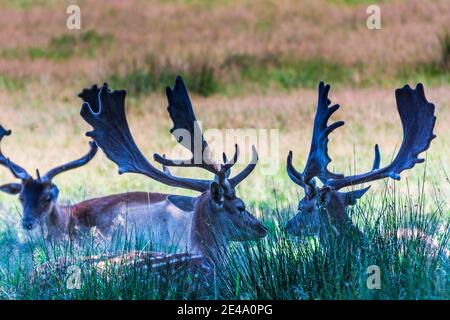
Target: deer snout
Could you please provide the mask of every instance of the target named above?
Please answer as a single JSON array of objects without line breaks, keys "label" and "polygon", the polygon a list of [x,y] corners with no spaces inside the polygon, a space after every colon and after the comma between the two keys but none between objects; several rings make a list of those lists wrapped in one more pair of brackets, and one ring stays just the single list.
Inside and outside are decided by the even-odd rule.
[{"label": "deer snout", "polygon": [[34,221],[28,219],[24,219],[23,221],[22,219],[22,227],[26,230],[32,230],[34,227]]},{"label": "deer snout", "polygon": [[265,237],[267,235],[268,231],[267,227],[261,224],[259,227],[259,231],[258,231],[261,238]]}]

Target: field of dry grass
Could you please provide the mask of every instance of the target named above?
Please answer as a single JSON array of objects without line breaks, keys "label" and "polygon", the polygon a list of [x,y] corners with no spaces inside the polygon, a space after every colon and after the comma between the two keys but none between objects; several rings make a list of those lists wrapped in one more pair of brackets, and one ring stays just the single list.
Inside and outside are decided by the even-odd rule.
[{"label": "field of dry grass", "polygon": [[[136,140],[147,154],[168,152],[175,145],[168,132],[170,126],[162,87],[173,83],[175,74],[183,74],[192,90],[198,117],[203,120],[205,128],[280,129],[280,148],[269,154],[261,154],[262,167],[277,162],[276,175],[264,176],[257,170],[240,189],[252,201],[271,201],[273,184],[293,196],[298,192],[283,171],[288,149],[293,149],[296,163],[301,166],[306,159],[316,98],[316,86],[319,78],[332,83],[332,101],[343,105],[335,117],[346,121],[347,125],[332,134],[330,150],[336,170],[349,173],[355,162],[359,171],[370,168],[374,143],[380,143],[384,164],[388,161],[401,142],[400,122],[395,110],[394,89],[406,83],[424,82],[428,99],[436,104],[438,137],[428,151],[428,179],[447,193],[449,186],[443,171],[449,172],[449,143],[450,75],[442,38],[450,29],[450,3],[446,1],[382,1],[382,30],[372,31],[366,28],[366,3],[348,4],[344,1],[245,1],[223,0],[213,3],[205,1],[111,1],[106,4],[96,1],[1,1],[0,16],[0,123],[14,132],[3,141],[2,151],[33,173],[36,167],[43,171],[86,153],[87,141],[83,133],[90,128],[79,118],[80,100],[75,96],[85,87],[108,80],[115,88],[121,87],[129,90],[128,105],[129,118]],[[63,190],[60,197],[74,199],[132,189],[171,190],[139,176],[118,176],[115,167],[100,153],[87,167],[59,176],[57,180]],[[80,5],[82,16],[82,30],[73,32],[65,28],[66,6],[73,3]],[[424,165],[405,175],[413,179],[422,176]],[[5,182],[12,180],[7,170],[0,170],[0,179]],[[432,73],[420,73],[424,66],[431,66]],[[2,201],[7,205],[12,198],[1,194]],[[261,186],[257,194],[251,188],[255,185]],[[198,175],[197,171],[185,171],[189,174]]]},{"label": "field of dry grass", "polygon": [[[177,1],[109,1],[107,5],[97,1],[18,1],[2,0],[0,16],[0,74],[14,86],[26,79],[26,84],[31,80],[58,91],[72,85],[76,88],[86,83],[103,81],[112,75],[126,78],[131,73],[148,69],[153,73],[167,73],[168,67],[172,72],[201,73],[205,65],[210,68],[218,82],[234,82],[268,76],[265,72],[254,72],[248,75],[248,69],[283,69],[287,64],[293,71],[307,69],[313,63],[329,66],[328,71],[342,74],[337,78],[348,82],[376,84],[399,74],[407,78],[416,71],[440,74],[448,85],[448,74],[443,76],[439,66],[448,63],[448,54],[440,41],[450,29],[450,5],[448,1],[395,0],[381,2],[382,30],[369,30],[366,26],[366,1],[353,5],[344,5],[345,1],[326,0],[304,1],[288,0],[276,1],[268,0],[250,1],[222,0],[213,2],[199,0]],[[65,29],[66,5],[75,3],[81,7],[82,27],[79,32]],[[312,78],[319,76],[312,71]]]}]

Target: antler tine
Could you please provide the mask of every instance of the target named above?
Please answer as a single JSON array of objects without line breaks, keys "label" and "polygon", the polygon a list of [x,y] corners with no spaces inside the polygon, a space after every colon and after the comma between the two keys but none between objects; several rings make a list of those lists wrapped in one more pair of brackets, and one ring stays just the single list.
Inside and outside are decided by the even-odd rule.
[{"label": "antler tine", "polygon": [[[0,164],[8,168],[14,176],[15,177],[22,180],[30,179],[31,177],[26,171],[26,170],[16,164],[9,159],[4,156],[0,147]],[[11,135],[11,130],[6,130],[1,124],[0,127],[0,145],[2,140],[5,136],[7,136]]]},{"label": "antler tine", "polygon": [[328,107],[332,103],[328,98],[328,94],[330,89],[330,85],[326,85],[321,81],[318,88],[318,98],[317,109],[315,117],[311,145],[310,150],[304,171],[301,173],[295,169],[292,163],[292,152],[289,153],[287,160],[287,172],[291,179],[297,184],[304,188],[309,190],[314,187],[312,180],[316,176],[326,185],[328,180],[342,178],[343,175],[330,172],[327,167],[331,160],[328,154],[328,135],[337,128],[344,125],[344,121],[338,121],[328,125],[327,123],[332,114],[340,108],[338,104]]},{"label": "antler tine", "polygon": [[286,167],[288,175],[294,183],[295,183],[303,188],[306,188],[306,186],[303,180],[302,174],[296,170],[294,166],[293,165],[292,160],[293,154],[290,150],[287,159],[287,163]]},{"label": "antler tine", "polygon": [[202,189],[200,191],[200,188],[194,189],[192,186],[190,189],[197,191],[203,192],[204,191],[209,187],[210,181],[206,180],[195,179],[183,178],[173,175],[168,166],[162,165],[163,172],[167,178],[168,178],[177,183],[182,187],[184,187],[181,185],[193,185],[191,186],[201,185]]},{"label": "antler tine", "polygon": [[[194,155],[188,162],[184,161],[180,161],[170,160],[157,154],[154,155],[154,160],[159,163],[166,166],[191,167],[201,168],[213,173],[218,181],[225,181],[229,176],[232,168],[237,162],[239,155],[239,147],[235,143],[235,152],[232,159],[228,160],[226,154],[223,152],[223,163],[220,167],[215,165],[211,159],[206,159],[212,163],[205,161],[205,157],[209,155],[209,147],[197,122],[187,90],[183,82],[182,78],[178,76],[173,89],[167,87],[166,93],[169,104],[168,109],[169,113],[174,125],[170,132],[174,135],[178,142],[190,151]],[[243,171],[228,181],[233,188],[235,186],[252,172],[258,160],[256,150],[253,146],[253,161]],[[181,129],[188,132],[188,139],[184,136],[177,131]],[[201,145],[202,158],[198,159],[196,152]]]},{"label": "antler tine", "polygon": [[385,167],[379,169],[380,155],[378,146],[375,146],[375,158],[373,168],[370,172],[358,175],[350,176],[341,179],[329,180],[329,186],[338,189],[349,186],[368,182],[389,177],[399,181],[400,173],[405,170],[410,169],[417,163],[425,161],[417,156],[428,149],[431,142],[436,136],[433,132],[436,119],[434,112],[435,107],[432,103],[428,102],[425,96],[423,85],[419,83],[414,90],[408,84],[395,92],[397,104],[397,109],[399,113],[403,128],[403,140],[398,153],[392,163]]},{"label": "antler tine", "polygon": [[338,110],[340,106],[336,104],[330,107],[331,102],[328,98],[328,94],[330,89],[330,85],[325,85],[324,82],[320,82],[318,91],[319,91],[317,110],[314,122],[313,134],[310,151],[304,171],[302,175],[304,183],[308,184],[311,179],[316,176],[317,176],[325,185],[328,179],[333,179],[342,178],[344,175],[329,172],[327,167],[331,160],[328,154],[328,135],[337,128],[346,124],[342,121],[337,121],[328,126],[327,123],[332,114]]},{"label": "antler tine", "polygon": [[223,163],[227,163],[228,161],[227,156],[225,152],[224,151],[222,155],[223,161]]},{"label": "antler tine", "polygon": [[[163,172],[168,175],[171,175],[171,173],[169,169],[170,168],[164,165],[162,165]],[[165,158],[165,154],[163,154],[164,159]]]},{"label": "antler tine", "polygon": [[63,172],[77,168],[85,165],[94,158],[98,150],[98,147],[94,140],[89,142],[90,149],[88,153],[84,156],[78,159],[52,169],[46,173],[42,179],[42,180],[46,181],[50,181],[57,175]]},{"label": "antler tine", "polygon": [[381,157],[378,144],[376,144],[374,150],[375,155],[374,156],[374,160],[372,168],[372,171],[379,169],[380,165]]},{"label": "antler tine", "polygon": [[259,159],[257,151],[255,146],[253,144],[252,147],[252,158],[248,165],[240,172],[235,176],[232,178],[228,179],[229,182],[232,187],[235,187],[249,175],[253,171],[256,166]]},{"label": "antler tine", "polygon": [[[181,77],[177,76],[173,90],[170,86],[166,88],[166,94],[168,101],[168,112],[173,122],[173,126],[170,130],[180,144],[192,153],[191,159],[187,160],[172,160],[164,158],[157,154],[154,155],[154,160],[166,166],[187,167],[195,167],[204,169],[216,175],[220,175],[220,171],[211,163],[205,162],[204,158],[209,155],[209,147],[204,137],[198,122],[195,116],[189,96],[185,85]],[[208,161],[213,161],[210,159],[206,159]],[[197,153],[201,150],[201,154]]]},{"label": "antler tine", "polygon": [[[226,154],[224,151],[222,154],[223,161],[223,165],[224,164],[228,163],[228,159]],[[225,178],[228,178],[230,176],[231,172],[231,167],[228,171],[227,169],[225,173]],[[222,164],[221,171],[223,170],[223,166]]]},{"label": "antler tine", "polygon": [[[162,164],[162,166],[161,164],[164,174],[175,179],[183,179],[178,177],[177,177],[173,175],[168,166]],[[164,154],[162,155],[163,159],[166,159],[166,155]],[[204,182],[205,184],[208,183],[205,179]]]},{"label": "antler tine", "polygon": [[222,166],[221,171],[227,172],[236,164],[239,157],[239,148],[237,144],[235,144],[235,152],[233,156],[230,160],[231,161],[227,161],[227,157],[225,153],[223,153],[223,157],[224,163]]},{"label": "antler tine", "polygon": [[100,88],[94,86],[90,89],[86,89],[79,95],[84,101],[80,113],[84,120],[88,122],[93,128],[93,130],[85,134],[92,137],[110,160],[117,164],[120,174],[125,173],[133,173],[142,174],[170,186],[184,188],[201,192],[208,190],[210,182],[205,180],[179,178],[165,173],[159,170],[149,163],[137,146],[131,134],[126,117],[125,108],[125,103],[126,91],[122,90],[116,91],[110,91],[106,83]]},{"label": "antler tine", "polygon": [[158,154],[154,154],[154,160],[162,165],[166,166],[179,167],[192,167],[201,168],[206,170],[218,176],[225,176],[229,175],[229,171],[236,163],[238,159],[239,153],[239,148],[237,144],[235,144],[235,153],[232,159],[229,162],[225,153],[223,153],[224,163],[218,171],[215,166],[203,163],[193,163],[193,158],[188,162],[183,162],[183,160],[171,160],[166,158],[165,155],[162,156]]},{"label": "antler tine", "polygon": [[158,154],[154,154],[153,158],[157,162],[162,165],[170,167],[183,167],[200,168],[204,169],[212,173],[217,175],[221,173],[217,170],[216,170],[214,166],[205,164],[206,163],[193,163],[194,159],[192,158],[189,160],[174,160],[168,159]]}]

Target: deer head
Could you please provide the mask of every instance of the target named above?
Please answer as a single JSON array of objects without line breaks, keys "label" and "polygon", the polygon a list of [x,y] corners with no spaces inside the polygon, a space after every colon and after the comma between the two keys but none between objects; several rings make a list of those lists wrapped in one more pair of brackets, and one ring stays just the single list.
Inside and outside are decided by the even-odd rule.
[{"label": "deer head", "polygon": [[[177,77],[174,88],[167,88],[166,93],[169,105],[168,111],[174,125],[170,132],[174,134],[178,142],[192,153],[192,158],[188,160],[170,160],[156,153],[153,158],[164,167],[162,171],[153,166],[145,157],[138,148],[132,137],[127,121],[125,111],[125,102],[126,90],[110,91],[106,83],[100,88],[94,86],[90,89],[86,89],[79,95],[84,101],[81,110],[81,115],[95,130],[87,132],[87,136],[92,137],[110,160],[117,164],[119,168],[119,174],[126,173],[135,173],[144,175],[170,186],[183,188],[203,193],[197,200],[196,213],[202,223],[208,224],[211,229],[227,241],[256,239],[266,236],[267,229],[246,209],[244,201],[236,196],[235,187],[253,171],[258,160],[256,149],[253,146],[253,157],[249,165],[234,177],[230,177],[231,169],[238,159],[239,151],[236,144],[234,156],[229,160],[223,155],[224,164],[217,164],[212,162],[208,145],[199,127],[185,86],[181,77]],[[210,180],[183,178],[172,175],[167,167],[191,167],[204,169],[214,175],[214,179]],[[183,133],[188,133],[180,137],[178,129],[184,129]]]},{"label": "deer head", "polygon": [[[389,177],[396,180],[400,180],[400,173],[405,170],[410,169],[416,164],[425,161],[417,156],[428,149],[432,140],[436,137],[433,133],[435,122],[434,105],[426,100],[423,85],[419,83],[415,90],[407,85],[395,92],[397,107],[403,128],[403,142],[394,160],[387,166],[380,168],[380,152],[377,144],[375,148],[375,154],[372,170],[366,173],[352,176],[346,176],[328,171],[327,167],[331,160],[328,154],[328,135],[337,128],[345,124],[342,120],[329,125],[327,123],[332,114],[338,109],[339,105],[330,106],[331,102],[328,98],[330,87],[322,82],[319,85],[319,94],[310,150],[305,169],[301,172],[297,171],[292,164],[292,151],[290,151],[287,160],[287,172],[292,181],[303,188],[305,192],[304,198],[300,200],[297,214],[287,223],[286,230],[294,234],[318,234],[326,230],[333,230],[338,234],[349,231],[346,227],[356,229],[346,211],[347,207],[355,204],[367,191],[369,187],[353,191],[344,192],[338,191],[345,187],[354,186]],[[322,186],[316,186],[316,178],[321,182]]]},{"label": "deer head", "polygon": [[[57,167],[49,171],[41,177],[38,170],[36,170],[37,177],[35,178],[28,174],[27,171],[4,156],[0,149],[0,164],[8,168],[16,179],[20,179],[21,183],[12,183],[1,185],[0,190],[13,195],[18,194],[21,205],[23,209],[22,220],[22,225],[24,229],[29,230],[33,229],[47,218],[57,204],[59,189],[52,181],[55,176],[65,171],[77,168],[86,164],[94,157],[98,149],[96,143],[91,140],[89,153],[79,159]],[[0,124],[0,142],[6,136],[11,134],[11,130],[5,130]]]}]

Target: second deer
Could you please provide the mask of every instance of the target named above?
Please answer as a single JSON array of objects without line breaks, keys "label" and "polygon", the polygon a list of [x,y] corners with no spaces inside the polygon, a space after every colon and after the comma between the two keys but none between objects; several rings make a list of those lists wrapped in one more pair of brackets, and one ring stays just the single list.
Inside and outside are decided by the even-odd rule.
[{"label": "second deer", "polygon": [[[127,122],[125,111],[125,102],[126,90],[110,91],[106,83],[100,88],[94,86],[90,89],[85,89],[80,95],[85,102],[81,110],[81,116],[94,128],[87,135],[93,138],[109,159],[118,165],[120,173],[134,173],[144,175],[167,185],[202,192],[199,196],[193,200],[193,209],[190,217],[177,218],[160,209],[158,202],[154,203],[148,214],[132,213],[127,216],[130,223],[142,227],[152,223],[152,217],[157,217],[163,221],[172,220],[169,222],[177,228],[189,228],[186,237],[189,252],[202,254],[207,258],[212,259],[224,252],[229,241],[255,240],[266,236],[267,228],[248,211],[243,200],[236,196],[235,187],[249,175],[255,167],[258,159],[255,148],[253,148],[253,159],[245,169],[231,179],[230,172],[238,157],[238,146],[233,157],[229,162],[224,154],[224,164],[213,164],[202,156],[208,153],[208,145],[200,130],[185,86],[181,78],[177,77],[174,88],[167,88],[166,94],[169,103],[168,110],[174,125],[172,130],[178,141],[193,154],[193,158],[188,161],[179,161],[169,160],[159,155],[154,156],[155,160],[163,165],[162,171],[153,166],[140,151],[134,141]],[[206,180],[183,178],[172,175],[167,168],[168,166],[189,167],[197,167],[214,174],[214,180]],[[174,131],[180,128],[187,130],[190,136],[181,141]],[[194,156],[201,151],[201,157],[194,162]],[[200,149],[195,148],[196,141],[200,141]]]},{"label": "second deer", "polygon": [[[426,100],[422,83],[413,89],[407,85],[395,92],[397,107],[403,128],[403,141],[397,154],[393,161],[387,166],[380,168],[380,154],[378,145],[375,146],[375,155],[372,170],[363,174],[348,176],[330,172],[327,167],[331,160],[328,154],[328,135],[337,128],[345,124],[342,120],[329,125],[327,123],[332,114],[338,109],[339,105],[330,106],[331,102],[328,98],[330,87],[321,82],[319,86],[319,95],[309,155],[303,172],[296,171],[292,163],[292,152],[289,152],[287,160],[287,172],[292,181],[305,190],[305,197],[299,201],[297,214],[287,223],[286,230],[293,234],[320,235],[322,239],[327,238],[326,232],[332,230],[337,236],[345,236],[351,234],[362,235],[347,213],[347,208],[352,205],[368,191],[369,187],[353,191],[344,192],[338,191],[343,188],[358,185],[385,178],[400,179],[400,173],[411,168],[416,164],[425,161],[417,156],[428,149],[432,140],[436,137],[433,132],[435,124],[434,105]],[[316,185],[316,177],[324,185],[320,187]]]}]

